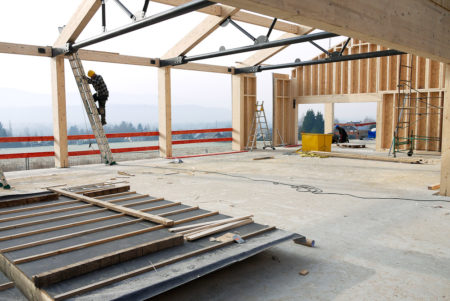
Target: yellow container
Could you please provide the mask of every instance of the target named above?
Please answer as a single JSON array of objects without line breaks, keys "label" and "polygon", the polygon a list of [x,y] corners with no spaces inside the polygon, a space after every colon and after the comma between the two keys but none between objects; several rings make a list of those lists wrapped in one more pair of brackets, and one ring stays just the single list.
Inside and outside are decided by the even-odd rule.
[{"label": "yellow container", "polygon": [[332,136],[334,135],[330,134],[324,134],[306,133],[302,133],[302,151],[320,151],[331,152]]}]

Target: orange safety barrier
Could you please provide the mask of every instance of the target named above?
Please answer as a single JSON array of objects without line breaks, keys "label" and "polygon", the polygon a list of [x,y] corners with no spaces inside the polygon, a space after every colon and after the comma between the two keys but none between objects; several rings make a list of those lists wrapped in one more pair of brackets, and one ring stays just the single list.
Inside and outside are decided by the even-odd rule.
[{"label": "orange safety barrier", "polygon": [[[0,137],[0,143],[23,142],[54,141],[54,136],[35,136],[31,137],[27,136],[25,137]],[[28,153],[22,153],[0,154],[0,159],[32,158],[35,157],[50,157],[55,155],[54,152],[30,152]],[[119,138],[138,137],[159,136],[159,132],[145,132],[123,133],[112,133],[106,134],[107,138]],[[210,138],[208,139],[200,139],[178,140],[171,141],[173,145],[182,144],[199,143],[232,141],[232,138]],[[179,131],[172,131],[172,135],[221,132],[231,132],[233,128],[221,128],[217,129],[203,129]],[[147,147],[135,147],[111,149],[112,153],[134,152],[159,150],[159,146],[149,146]],[[85,150],[83,151],[69,151],[68,156],[79,156],[99,154],[99,150]],[[95,139],[95,135],[69,135],[67,140],[80,140]]]}]

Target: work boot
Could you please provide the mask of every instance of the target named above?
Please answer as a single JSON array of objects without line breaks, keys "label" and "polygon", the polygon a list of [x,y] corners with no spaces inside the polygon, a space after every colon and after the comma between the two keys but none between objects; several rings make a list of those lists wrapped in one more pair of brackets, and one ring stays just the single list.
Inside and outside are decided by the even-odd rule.
[{"label": "work boot", "polygon": [[106,125],[107,123],[105,117],[105,115],[101,115],[101,121],[102,125]]}]

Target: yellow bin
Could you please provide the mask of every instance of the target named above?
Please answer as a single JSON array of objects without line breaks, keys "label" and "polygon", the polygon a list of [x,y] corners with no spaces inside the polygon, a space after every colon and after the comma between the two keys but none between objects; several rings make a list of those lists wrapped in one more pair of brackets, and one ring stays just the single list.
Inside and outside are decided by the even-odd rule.
[{"label": "yellow bin", "polygon": [[302,151],[320,151],[331,152],[332,136],[334,135],[330,134],[326,134],[306,133],[302,133]]}]

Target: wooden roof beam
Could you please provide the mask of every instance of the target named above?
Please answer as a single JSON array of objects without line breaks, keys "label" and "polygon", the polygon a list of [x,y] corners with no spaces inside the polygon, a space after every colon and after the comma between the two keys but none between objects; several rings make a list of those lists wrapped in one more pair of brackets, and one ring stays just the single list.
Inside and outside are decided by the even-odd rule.
[{"label": "wooden roof beam", "polygon": [[190,32],[171,49],[167,53],[162,56],[163,59],[184,55],[187,53],[207,37],[219,27],[222,22],[239,11],[240,10],[233,7],[223,6],[221,9],[222,13],[220,17],[218,16],[207,16],[205,20],[204,20]]},{"label": "wooden roof beam", "polygon": [[363,40],[401,51],[426,57],[446,63],[450,63],[450,14],[448,10],[430,1],[414,0],[381,1],[361,0],[306,0],[302,1],[294,0],[273,1],[269,0],[220,0],[217,2],[248,10],[300,24],[322,29],[330,32]]},{"label": "wooden roof beam", "polygon": [[[233,20],[239,21],[251,24],[269,28],[273,20],[274,19],[266,17],[247,12],[239,11],[232,16]],[[274,29],[281,31],[288,32],[295,34],[301,34],[301,32],[305,27],[301,25],[293,24],[279,20],[275,25]],[[223,16],[224,13],[222,5],[213,5],[206,8],[197,11],[208,14],[218,16]],[[153,0],[153,2],[174,6],[177,6],[188,2],[191,0]]]},{"label": "wooden roof beam", "polygon": [[[289,46],[290,45],[287,45],[283,46],[271,48],[260,50],[255,53],[251,56],[249,57],[241,63],[239,64],[242,66],[253,66],[258,65],[264,62],[273,56]],[[296,36],[296,34],[288,33],[286,33],[277,38],[277,40],[280,40],[290,38]],[[300,35],[307,34],[313,31],[314,29],[312,28],[306,27],[298,34]]]},{"label": "wooden roof beam", "polygon": [[[124,55],[118,53],[81,49],[83,50],[79,50],[79,55],[82,60],[101,62],[122,64],[143,66],[158,67],[159,59],[154,59],[147,57],[143,57]],[[51,57],[51,46],[43,46],[22,44],[8,43],[0,42],[0,53],[47,57]],[[176,69],[228,74],[232,74],[230,67],[217,65],[194,63],[187,63],[189,64],[180,65],[172,68]]]},{"label": "wooden roof beam", "polygon": [[78,37],[84,29],[95,14],[101,5],[101,0],[83,0],[71,18],[68,23],[64,28],[54,44],[55,47],[62,47],[68,42],[74,42]]}]

